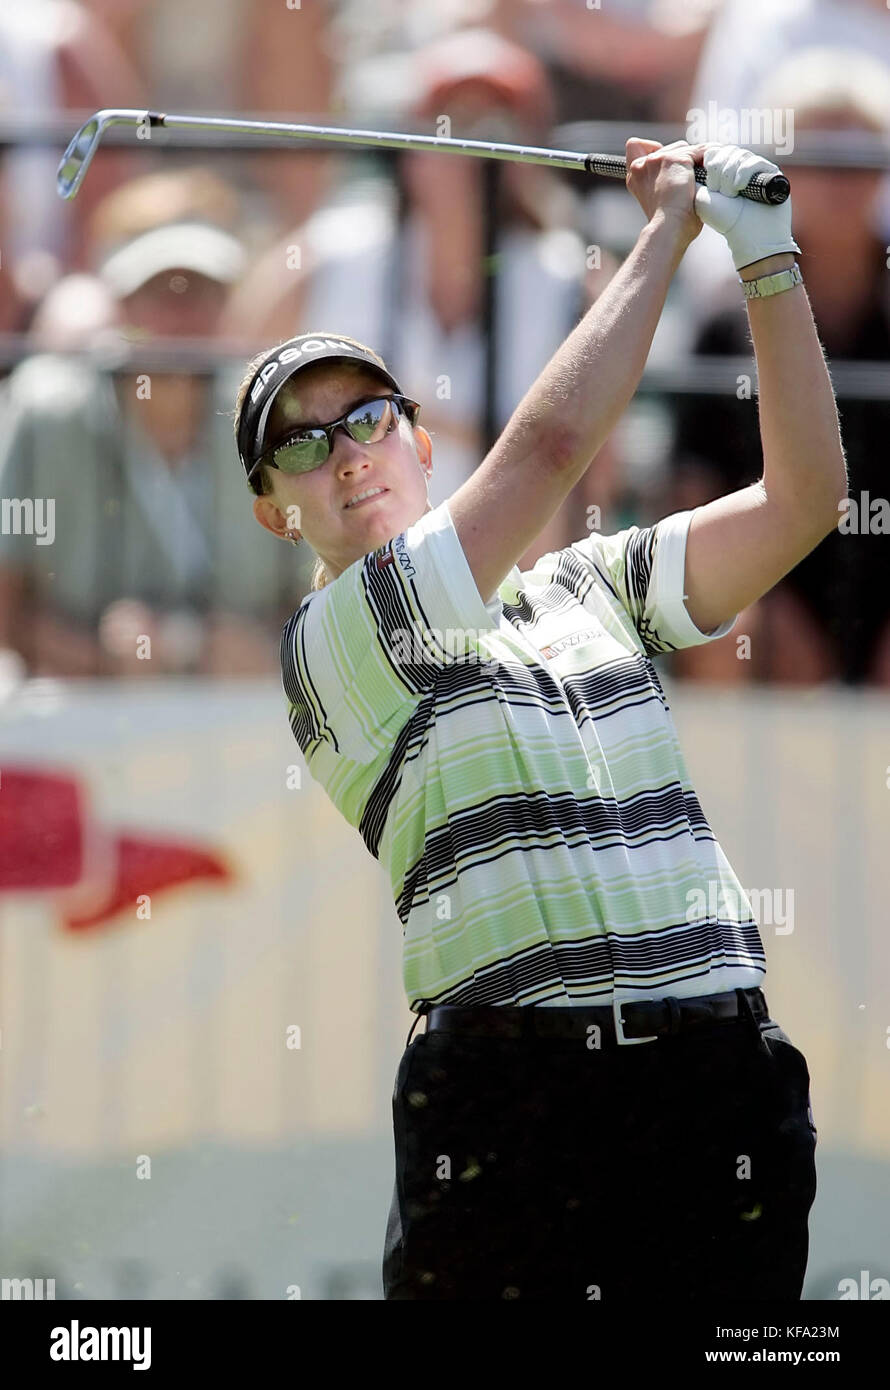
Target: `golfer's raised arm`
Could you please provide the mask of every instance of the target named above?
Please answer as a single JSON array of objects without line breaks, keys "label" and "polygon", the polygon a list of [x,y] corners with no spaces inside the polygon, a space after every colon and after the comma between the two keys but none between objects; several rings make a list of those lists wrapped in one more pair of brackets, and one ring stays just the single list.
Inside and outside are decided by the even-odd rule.
[{"label": "golfer's raised arm", "polygon": [[[692,520],[687,540],[685,583],[687,611],[702,631],[711,629],[763,596],[824,539],[839,522],[839,500],[847,495],[848,483],[833,392],[805,289],[802,283],[788,292],[747,303],[757,365],[760,433],[763,455],[763,475],[759,482],[698,508]],[[752,280],[794,266],[794,256],[786,253],[756,262],[741,271],[742,280]]]},{"label": "golfer's raised arm", "polygon": [[[694,181],[688,145],[679,154],[670,146],[646,169],[631,169],[627,185],[639,196],[640,179],[645,180],[645,210],[649,218],[627,259],[524,396],[496,443],[473,475],[449,499],[450,513],[480,594],[486,602],[561,505],[609,435],[639,383],[671,280],[687,247],[702,226],[692,207]],[[650,142],[627,141],[629,162],[641,151],[654,149]]]},{"label": "golfer's raised arm", "polygon": [[848,494],[848,480],[833,391],[807,296],[794,253],[799,250],[791,232],[791,201],[779,208],[757,207],[728,194],[758,166],[770,165],[749,152],[712,146],[704,156],[709,172],[708,188],[695,195],[698,215],[725,235],[744,289],[757,366],[759,421],[763,460],[762,478],[756,483],[696,509],[690,524],[685,555],[686,610],[702,631],[711,630],[767,593],[829,534],[839,520],[839,501]]}]

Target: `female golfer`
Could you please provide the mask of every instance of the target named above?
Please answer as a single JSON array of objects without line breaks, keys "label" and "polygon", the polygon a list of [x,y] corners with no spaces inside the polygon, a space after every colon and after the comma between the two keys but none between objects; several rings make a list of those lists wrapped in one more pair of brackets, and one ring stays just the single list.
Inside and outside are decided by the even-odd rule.
[{"label": "female golfer", "polygon": [[[733,195],[769,163],[738,147],[632,140],[627,143],[628,185],[648,218],[629,257],[529,390],[485,460],[446,503],[429,505],[432,446],[412,401],[373,350],[335,334],[303,335],[252,362],[239,394],[235,430],[258,521],[279,538],[308,540],[319,558],[312,590],[283,628],[281,658],[291,726],[312,774],[388,872],[404,935],[404,982],[411,1010],[427,1016],[427,1031],[407,1040],[393,1091],[396,1179],[382,1268],[386,1299],[495,1300],[800,1299],[807,1258],[809,1210],[815,1195],[815,1147],[806,1059],[771,1017],[762,991],[766,956],[748,900],[705,817],[690,780],[652,656],[728,634],[739,611],[765,593],[832,529],[847,482],[832,390],[794,254],[790,204],[771,209]],[[725,234],[746,295],[758,370],[763,479],[708,505],[607,537],[593,532],[522,573],[515,565],[588,467],[635,391],[672,276],[704,219]],[[709,186],[696,192],[694,161],[706,166]]]}]

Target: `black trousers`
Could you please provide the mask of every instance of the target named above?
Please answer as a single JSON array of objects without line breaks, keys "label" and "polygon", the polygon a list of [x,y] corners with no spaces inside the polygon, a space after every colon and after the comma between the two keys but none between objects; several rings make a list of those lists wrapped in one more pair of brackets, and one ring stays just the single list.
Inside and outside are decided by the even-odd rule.
[{"label": "black trousers", "polygon": [[396,1180],[385,1240],[383,1280],[385,1300],[536,1300],[669,1301],[800,1300],[808,1254],[808,1215],[816,1193],[815,1138],[806,1059],[771,1018],[759,1023],[750,1015],[636,1045],[593,1048],[576,1039],[475,1037],[440,1031],[422,1033],[409,1042],[399,1065],[393,1095]]}]

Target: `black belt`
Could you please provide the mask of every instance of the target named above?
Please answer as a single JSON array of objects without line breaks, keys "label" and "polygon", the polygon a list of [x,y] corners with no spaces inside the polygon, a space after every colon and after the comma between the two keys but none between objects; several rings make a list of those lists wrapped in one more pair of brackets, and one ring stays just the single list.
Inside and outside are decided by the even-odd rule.
[{"label": "black belt", "polygon": [[589,1038],[589,1025],[599,1025],[601,1039],[616,1044],[648,1041],[681,1033],[698,1026],[742,1018],[758,1023],[769,1018],[767,1003],[761,989],[739,989],[727,992],[691,998],[666,997],[661,999],[622,1001],[600,1006],[493,1006],[487,1007],[435,1006],[428,1012],[426,1032],[447,1031],[471,1036]]}]

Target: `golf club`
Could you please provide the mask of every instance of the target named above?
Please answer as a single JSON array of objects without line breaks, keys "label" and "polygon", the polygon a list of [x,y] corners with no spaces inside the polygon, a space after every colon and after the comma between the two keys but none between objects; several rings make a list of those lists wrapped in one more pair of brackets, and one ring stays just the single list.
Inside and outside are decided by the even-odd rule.
[{"label": "golf club", "polygon": [[[153,129],[215,131],[224,134],[274,136],[290,139],[318,140],[350,145],[421,151],[437,151],[585,171],[591,174],[626,180],[627,169],[625,157],[606,154],[591,154],[493,142],[343,128],[199,116],[187,116],[135,110],[105,109],[96,112],[76,133],[67,147],[57,173],[57,189],[61,198],[70,199],[76,194],[106,130],[113,125],[129,125],[135,128],[139,139],[150,140]],[[771,175],[755,174],[739,195],[754,201],[775,205],[784,202],[790,194],[790,183],[782,172]],[[695,180],[704,185],[708,178],[703,166],[695,166]]]}]

